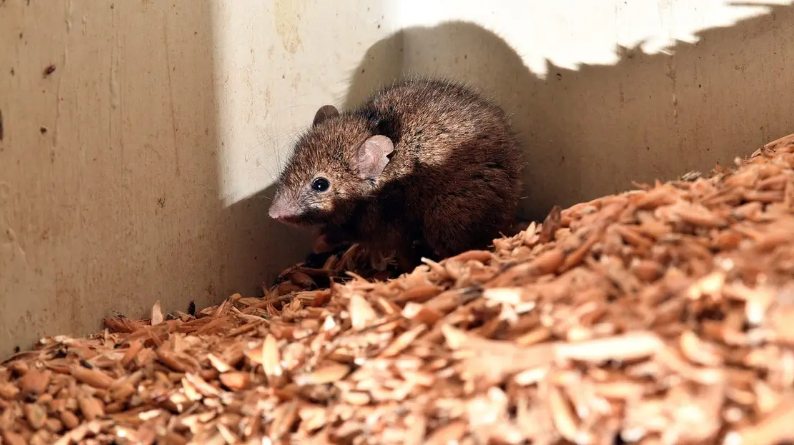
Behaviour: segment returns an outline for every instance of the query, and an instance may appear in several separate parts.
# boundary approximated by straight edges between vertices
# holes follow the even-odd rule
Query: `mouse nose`
[[[277,220],[282,221],[289,218],[293,213],[290,208],[285,201],[280,196],[276,196],[273,201],[269,209],[268,213],[270,217]]]
[[[280,206],[275,203],[269,207],[269,216],[274,219],[279,220],[283,219],[286,215],[283,206]]]

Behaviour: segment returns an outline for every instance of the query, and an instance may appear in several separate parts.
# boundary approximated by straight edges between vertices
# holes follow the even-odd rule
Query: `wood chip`
[[[78,397],[78,401],[80,410],[85,419],[91,421],[103,416],[104,416],[104,407],[101,401],[94,397],[86,396]]]
[[[20,389],[23,394],[28,395],[41,395],[46,391],[51,381],[52,372],[48,370],[42,371],[34,369],[25,374],[20,381]]]
[[[96,369],[88,369],[81,366],[73,365],[70,370],[71,375],[79,382],[86,384],[98,389],[108,389],[114,383],[114,379],[101,371]]]
[[[341,380],[350,372],[350,368],[345,365],[337,363],[330,363],[320,367],[311,373],[300,376],[301,375],[295,377],[295,382],[299,385],[320,385],[335,382]]]
[[[163,322],[164,318],[161,309],[160,301],[158,299],[153,306],[151,316],[151,325],[153,326],[158,325]]]
[[[580,342],[566,343],[557,343],[557,356],[562,359],[590,362],[602,362],[610,360],[633,360],[650,356],[660,350],[665,344],[654,334],[642,332],[634,332],[626,335]]]
[[[354,294],[351,296],[349,310],[353,328],[359,330],[363,329],[378,318],[377,314],[370,304],[359,294]]]
[[[250,385],[251,381],[251,377],[249,373],[243,372],[226,372],[219,376],[221,383],[228,388],[232,390],[238,391],[246,389]]]
[[[268,335],[265,339],[262,348],[262,364],[265,374],[274,385],[281,381],[281,378],[283,374],[283,369],[281,365],[281,354],[275,338],[273,335]]]
[[[26,404],[23,409],[25,417],[28,422],[34,429],[38,430],[42,429],[45,425],[47,420],[47,414],[46,409],[38,404]]]
[[[76,428],[80,424],[80,420],[75,414],[70,411],[65,410],[60,412],[60,419],[64,425],[67,429],[72,430]]]

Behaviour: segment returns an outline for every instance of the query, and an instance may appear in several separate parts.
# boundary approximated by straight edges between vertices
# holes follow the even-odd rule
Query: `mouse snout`
[[[270,217],[274,219],[279,220],[283,219],[288,216],[287,208],[282,204],[276,200],[270,207],[268,213]]]
[[[295,206],[291,205],[289,201],[282,196],[277,194],[274,198],[268,213],[271,218],[281,221],[287,221],[299,216],[299,212],[295,210]]]

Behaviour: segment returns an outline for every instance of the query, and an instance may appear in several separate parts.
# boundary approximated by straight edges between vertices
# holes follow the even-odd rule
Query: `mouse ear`
[[[319,109],[316,113],[313,122],[312,126],[316,126],[324,121],[329,118],[339,116],[338,110],[332,105],[325,105]]]
[[[359,147],[355,161],[354,169],[362,179],[376,179],[383,171],[389,161],[388,155],[395,149],[393,143],[388,137],[381,135],[377,135],[369,138]]]

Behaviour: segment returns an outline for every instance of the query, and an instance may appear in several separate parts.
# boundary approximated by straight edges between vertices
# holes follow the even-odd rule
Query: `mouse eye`
[[[322,177],[318,177],[313,180],[311,184],[311,188],[315,191],[320,192],[324,192],[328,190],[330,186],[330,182],[326,178]]]

